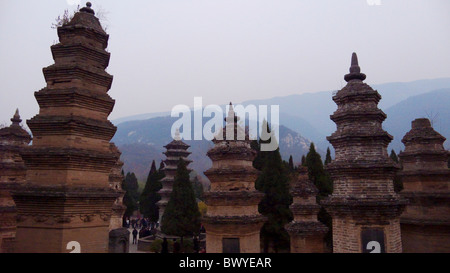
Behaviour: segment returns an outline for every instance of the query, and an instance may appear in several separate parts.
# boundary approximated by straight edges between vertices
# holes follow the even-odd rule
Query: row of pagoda
[[[109,40],[89,2],[69,22],[58,27],[59,43],[50,47],[55,63],[43,69],[47,86],[34,94],[40,107],[39,114],[26,122],[34,137],[31,145],[31,137],[20,125],[21,120],[18,111],[14,115],[11,126],[0,129],[0,252],[70,252],[74,241],[78,244],[80,252],[127,252],[129,233],[121,224],[124,212],[120,152],[111,140],[117,129],[108,119],[115,102],[108,94],[113,78],[105,70],[109,63],[110,53],[105,50]],[[405,150],[399,156],[403,165],[402,169],[387,155],[387,147],[393,137],[381,128],[386,116],[377,106],[381,98],[379,93],[363,82],[366,77],[360,70],[356,54],[352,54],[350,74],[344,76],[348,84],[332,97],[338,107],[331,117],[337,126],[337,131],[327,138],[335,150],[335,159],[326,167],[334,182],[333,194],[318,204],[316,200],[317,190],[309,179],[305,168],[299,168],[297,176],[291,183],[293,221],[285,227],[291,237],[291,252],[325,252],[323,238],[328,229],[316,219],[318,211],[322,205],[332,217],[333,252],[450,252],[450,172],[447,164],[450,153],[443,148],[445,138],[434,130],[428,119],[418,119],[412,122],[412,128],[403,139]],[[254,188],[258,172],[251,164],[256,155],[247,136],[244,140],[227,140],[227,131],[233,130],[235,135],[245,129],[238,125],[238,119],[230,105],[222,140],[214,139],[214,146],[206,155],[212,159],[212,167],[204,173],[211,180],[211,190],[204,195],[209,210],[203,220],[206,230],[207,252],[225,252],[260,253],[260,230],[266,218],[258,212],[258,205],[263,195]],[[166,165],[160,204],[163,214],[173,183],[178,159],[189,155],[188,146],[178,138],[166,146]],[[393,182],[395,174],[402,178],[404,189],[400,194],[394,193]]]

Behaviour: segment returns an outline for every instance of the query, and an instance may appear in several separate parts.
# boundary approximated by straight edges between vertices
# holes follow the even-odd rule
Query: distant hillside
[[[325,139],[325,137],[335,131],[336,127],[329,117],[337,108],[332,98],[333,91],[323,91],[325,92],[307,93],[282,97],[276,97],[268,99],[246,101],[241,104],[246,105],[251,104],[276,105],[280,105],[280,112],[288,115],[292,117],[299,117],[312,126],[322,135],[317,138],[311,138],[312,141],[319,142]],[[410,82],[402,83],[370,84],[370,81],[365,80],[371,87],[379,92],[382,97],[378,107],[384,110],[412,96],[424,94],[437,89],[450,88],[450,78],[444,78],[442,79],[422,80]],[[290,128],[294,128],[290,123],[280,120],[280,123]],[[306,136],[308,130],[301,130],[300,128],[296,130]]]
[[[146,177],[150,168],[151,161],[154,159],[159,162],[165,156],[161,153],[166,150],[162,147],[171,141],[170,130],[173,123],[178,118],[173,118],[169,117],[158,117],[145,120],[124,122],[118,125],[118,129],[112,141],[118,146],[122,153],[121,159],[124,163],[124,168],[126,172],[130,171],[134,172],[140,180],[144,180]],[[302,136],[298,133],[284,126],[280,126],[279,130],[280,134],[280,151],[283,159],[288,160],[290,155],[293,155],[294,162],[300,162],[302,156],[308,152],[310,141]],[[203,175],[203,172],[211,167],[212,163],[206,155],[207,151],[214,145],[211,141],[203,140],[184,141],[191,146],[189,150],[192,154],[188,157],[194,162],[189,166],[194,169],[198,174]],[[319,149],[318,152],[324,155],[323,151]]]
[[[384,123],[383,126],[390,134],[394,136],[394,140],[390,144],[389,149],[395,149],[397,152],[404,149],[401,139],[411,128],[411,123],[414,119],[421,118],[429,118],[432,122],[434,129],[448,139],[444,144],[447,150],[450,148],[450,88],[432,91],[432,92],[411,97],[397,104],[392,106],[385,110],[388,117]]]
[[[411,127],[411,121],[417,118],[424,117],[432,119],[435,129],[448,139],[450,138],[450,100],[449,96],[450,84],[450,78],[423,80],[406,83],[391,83],[376,85],[372,85],[382,96],[379,106],[388,116],[383,125],[389,133],[395,137],[388,149],[394,148],[397,152],[404,147],[400,140]],[[292,154],[295,162],[299,162],[302,155],[306,154],[310,141],[314,142],[322,156],[327,147],[333,148],[326,139],[336,128],[334,123],[330,120],[330,116],[336,109],[336,105],[332,100],[332,91],[310,93],[242,102],[244,106],[249,104],[262,105],[279,105],[280,109],[280,141],[280,151],[285,161]],[[170,141],[170,128],[174,121],[178,119],[167,116],[154,117],[156,115],[162,115],[168,113],[151,113],[133,117],[138,118],[152,117],[144,120],[123,121],[134,118],[130,117],[114,121],[118,126],[118,131],[113,139],[122,151],[126,170],[134,170],[140,178],[146,176],[149,168],[150,159],[162,159],[163,146]],[[207,151],[213,144],[209,141],[203,140],[201,141],[187,141],[191,146],[191,158],[194,162],[191,167],[200,174],[211,166],[210,160],[205,156]],[[449,140],[444,144],[449,148]],[[203,118],[203,124],[209,119]]]
[[[242,102],[243,105],[253,104],[258,105],[280,105],[280,123],[285,126],[299,133],[304,137],[309,139],[314,142],[320,149],[325,150],[330,145],[325,137],[335,131],[336,127],[329,117],[336,109],[336,105],[332,100],[332,91],[322,91],[324,92],[306,93],[281,97],[276,97],[268,99],[258,99]],[[439,89],[450,88],[450,78],[422,80],[401,83],[399,82],[380,84],[370,84],[370,74],[367,83],[380,93],[382,97],[379,106],[382,110],[386,110],[408,98],[414,96],[427,93],[431,91]],[[128,117],[113,121],[116,125],[122,121],[127,120],[146,119],[151,117],[168,115],[168,111],[164,113],[152,113]]]

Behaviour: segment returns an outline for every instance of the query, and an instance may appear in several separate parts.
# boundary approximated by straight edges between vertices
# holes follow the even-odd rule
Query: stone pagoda
[[[450,170],[448,167],[449,152],[444,149],[443,144],[446,139],[432,128],[430,120],[422,118],[412,121],[412,129],[406,134],[402,140],[405,146],[405,151],[400,153],[399,157],[402,163],[403,169],[399,173],[403,183],[404,188],[401,194],[410,201],[405,211],[400,218],[402,235],[403,247],[404,252],[422,252],[420,253],[450,252]]]
[[[308,177],[308,171],[306,167],[300,166],[298,170],[298,177],[291,182],[291,188],[290,192],[293,197],[293,204],[289,207],[294,216],[294,220],[285,227],[290,236],[291,253],[321,253],[325,252],[324,236],[328,232],[328,228],[317,219],[317,215],[321,207],[317,204],[316,197],[318,193],[318,189]]]
[[[258,205],[264,194],[255,189],[255,182],[259,172],[251,165],[257,153],[250,146],[249,133],[238,124],[238,119],[230,102],[230,107],[226,121],[225,128],[220,131],[213,141],[215,145],[206,154],[212,159],[212,167],[204,173],[211,182],[210,190],[204,195],[208,210],[202,221],[206,231],[206,252],[211,253],[260,253],[260,230],[266,218],[258,212]],[[246,136],[241,140],[237,137]]]
[[[123,199],[125,192],[122,188],[122,183],[124,178],[122,174],[122,168],[124,164],[120,159],[121,153],[117,147],[114,143],[110,143],[111,152],[115,154],[117,158],[117,160],[111,171],[109,175],[109,183],[110,187],[120,194],[115,201],[113,207],[112,206],[113,213],[111,217],[109,230],[112,230],[120,228],[123,226],[123,215],[127,207],[123,203]]]
[[[105,33],[89,2],[70,20],[58,28],[59,43],[50,47],[55,63],[43,69],[47,86],[34,94],[40,107],[39,114],[26,122],[33,133],[33,143],[22,154],[27,168],[26,183],[13,193],[18,215],[16,243],[17,252],[102,252],[108,252],[108,235],[113,204],[119,195],[109,184],[109,176],[118,159],[116,154],[111,151],[109,142],[115,133],[116,127],[107,119],[113,108],[115,102],[107,93],[111,86],[113,77],[104,71],[109,64],[110,54],[105,50],[108,44],[109,35]]]
[[[367,75],[360,73],[357,56],[354,52],[351,61],[350,73],[344,76],[348,84],[333,96],[333,100],[339,108],[329,117],[337,124],[337,131],[327,138],[335,149],[335,160],[326,166],[334,182],[333,194],[321,202],[325,207],[332,217],[333,241],[333,251],[341,253],[374,252],[402,252],[402,247],[400,229],[400,216],[406,202],[394,192],[393,183],[394,176],[399,167],[389,156],[387,152],[387,147],[393,137],[382,129],[382,123],[386,118],[386,114],[377,107],[381,97],[378,92],[363,82]]]
[[[14,242],[16,234],[16,206],[11,195],[11,191],[20,184],[25,182],[26,169],[20,153],[31,141],[31,137],[20,125],[21,121],[19,112],[18,109],[11,120],[12,124],[8,127],[0,129],[0,253],[9,253],[14,251]]]
[[[182,141],[180,136],[179,129],[176,129],[174,140],[168,144],[163,147],[167,150],[162,154],[165,154],[166,158],[163,162],[164,162],[164,171],[165,177],[161,180],[162,186],[161,190],[158,192],[161,196],[161,200],[157,204],[159,208],[159,221],[160,223],[166,207],[169,201],[172,191],[178,164],[179,160],[183,159],[188,166],[192,161],[187,158],[191,152],[187,151],[190,146]]]

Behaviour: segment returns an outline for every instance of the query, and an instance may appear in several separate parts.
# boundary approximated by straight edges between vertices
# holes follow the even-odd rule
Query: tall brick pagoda
[[[160,223],[166,207],[171,195],[177,169],[177,165],[180,159],[183,159],[187,165],[193,161],[187,159],[187,158],[191,152],[187,151],[190,146],[183,142],[180,137],[179,130],[180,129],[176,129],[174,140],[168,144],[163,147],[167,150],[162,154],[165,154],[166,158],[163,162],[164,162],[164,171],[165,177],[161,180],[162,186],[161,190],[158,192],[161,196],[161,200],[157,204],[159,208],[159,215]]]
[[[11,191],[15,189],[20,184],[25,182],[26,168],[20,153],[31,141],[31,136],[20,126],[21,120],[18,109],[11,120],[12,124],[8,127],[0,129],[0,253],[8,253],[13,252],[16,233],[16,206],[11,195]]]
[[[318,189],[308,177],[308,172],[306,167],[300,166],[298,172],[298,177],[291,182],[291,188],[290,192],[293,197],[293,202],[290,207],[290,208],[294,216],[294,220],[285,227],[290,236],[291,253],[321,253],[325,252],[325,248],[324,237],[328,230],[328,229],[325,225],[318,221],[317,215],[321,207],[317,204],[316,197],[318,193]]]
[[[450,170],[448,167],[449,152],[445,150],[443,144],[447,139],[433,129],[429,120],[423,118],[412,121],[412,129],[406,134],[402,140],[405,146],[405,150],[399,154],[403,169],[399,173],[403,183],[404,188],[401,194],[410,201],[400,219],[404,252],[419,252],[423,253],[450,252]]]
[[[349,83],[332,97],[338,108],[330,117],[337,124],[337,131],[327,138],[335,149],[335,160],[326,166],[334,182],[333,194],[321,202],[325,207],[332,217],[333,233],[333,252],[402,252],[399,216],[404,208],[405,202],[394,192],[393,183],[394,176],[399,167],[388,155],[387,147],[393,137],[382,129],[382,123],[386,118],[386,114],[377,107],[381,97],[378,92],[362,81],[367,77],[360,70],[356,53],[353,53],[349,75],[345,75],[344,79]]]
[[[111,217],[109,230],[111,230],[123,227],[123,215],[127,207],[123,203],[123,198],[125,193],[122,189],[122,183],[124,178],[122,174],[122,168],[124,164],[120,159],[121,153],[117,147],[114,143],[110,143],[110,148],[112,153],[116,155],[117,160],[110,172],[109,177],[109,183],[110,187],[120,194],[115,201],[113,207],[112,206],[113,213]]]
[[[211,182],[210,191],[205,193],[205,202],[209,208],[202,221],[206,230],[206,252],[211,253],[260,253],[260,230],[266,218],[258,212],[258,205],[264,194],[255,189],[255,182],[259,172],[252,166],[252,162],[256,155],[255,151],[251,148],[248,134],[238,123],[238,118],[235,114],[231,104],[225,126],[218,135],[224,134],[222,141],[216,137],[213,141],[215,145],[206,154],[212,159],[212,167],[204,173]],[[245,134],[245,140],[238,140],[237,136]]]
[[[39,114],[26,122],[33,133],[33,143],[22,154],[27,168],[26,184],[12,194],[17,207],[18,216],[16,252],[70,252],[69,243],[81,246],[72,250],[84,252],[108,252],[108,236],[112,207],[119,194],[109,186],[109,175],[118,159],[116,154],[111,152],[110,141],[117,129],[107,118],[111,112],[115,102],[107,93],[111,86],[113,77],[104,70],[109,65],[110,54],[105,49],[108,44],[109,35],[105,33],[89,2],[70,21],[57,28],[60,43],[50,46],[55,63],[43,69],[47,86],[34,94],[40,107]]]

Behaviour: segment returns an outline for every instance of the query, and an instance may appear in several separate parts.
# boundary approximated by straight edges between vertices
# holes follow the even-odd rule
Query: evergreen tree
[[[399,161],[397,155],[393,149],[392,149],[390,154],[390,158],[397,163],[399,163]]]
[[[204,200],[203,199],[204,190],[203,185],[200,181],[197,175],[193,177],[192,181],[192,185],[194,192],[196,198],[200,200]]]
[[[164,169],[165,165],[163,161],[161,159],[160,165],[158,170],[159,178],[160,180],[165,177],[165,174]]]
[[[305,165],[308,169],[309,179],[314,182],[319,192],[317,197],[317,201],[319,204],[321,200],[327,196],[332,193],[333,187],[332,180],[329,174],[325,170],[320,155],[316,152],[315,148],[314,143],[311,143],[310,148],[305,160]],[[322,206],[318,214],[318,220],[327,226],[329,230],[325,237],[325,241],[329,247],[332,247],[332,218]]]
[[[144,188],[142,193],[140,197],[140,210],[144,217],[148,217],[151,222],[157,222],[159,218],[159,207],[157,206],[157,202],[162,199],[158,192],[162,187],[161,181],[162,176],[160,172],[156,170],[155,160],[153,160],[149,174]]]
[[[397,193],[403,190],[403,184],[401,178],[397,175],[395,175],[393,181],[394,187],[394,191]],[[390,157],[394,162],[399,163],[400,163],[397,155],[393,149],[392,148],[390,155]]]
[[[306,159],[305,155],[302,155],[301,161],[301,165],[303,166],[307,166],[305,165],[306,163]]]
[[[132,215],[134,211],[138,209],[138,204],[137,204],[139,196],[138,191],[138,182],[136,177],[134,173],[129,173],[129,171],[126,175],[122,184],[122,188],[125,192],[124,198],[123,199],[123,203],[127,208],[124,214],[124,216],[129,217]]]
[[[290,155],[289,160],[289,168],[291,172],[294,171],[294,164],[292,155]]]
[[[314,182],[319,191],[319,196],[324,197],[332,193],[332,182],[327,172],[325,172],[321,157],[316,151],[315,148],[314,143],[311,143],[310,148],[305,160],[305,165],[308,169],[309,178]]]
[[[288,175],[289,171],[288,164],[284,164],[280,156],[279,147],[274,151],[260,151],[260,155],[263,160],[262,165],[262,170],[256,181],[255,186],[257,190],[266,193],[258,206],[260,213],[268,218],[261,230],[261,236],[263,240],[264,247],[264,251],[268,253],[269,245],[272,245],[275,252],[280,248],[289,246],[289,236],[287,232],[284,228],[285,224],[289,223],[293,218],[289,206],[292,202],[292,198],[289,192]],[[266,125],[268,130],[269,133],[268,125]]]
[[[183,243],[183,237],[192,235],[198,233],[200,228],[200,212],[196,201],[192,184],[189,179],[189,172],[186,167],[187,163],[180,158],[178,165],[172,192],[164,214],[162,218],[161,229],[163,233],[182,237],[181,238],[181,242]]]
[[[326,157],[324,163],[324,165],[328,165],[332,161],[331,154],[329,147],[327,149]]]
[[[270,143],[270,139],[264,140],[260,138],[259,140],[253,140],[251,143],[251,148],[257,151],[257,155],[253,161],[253,167],[258,170],[261,171],[263,167],[265,160],[266,153],[259,148],[261,148],[261,144],[266,143]],[[266,128],[266,132],[269,133],[269,127],[267,121],[264,119],[262,123],[261,128]],[[263,133],[265,133],[264,130]]]

